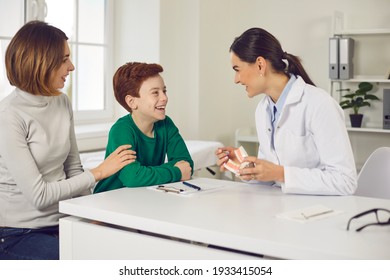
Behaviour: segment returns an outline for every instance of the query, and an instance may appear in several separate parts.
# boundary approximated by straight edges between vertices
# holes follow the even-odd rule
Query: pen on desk
[[[306,213],[301,213],[302,216],[306,219],[307,219],[321,215],[333,212],[333,210],[331,209],[323,211],[322,212],[316,213],[309,215],[304,214]]]
[[[187,186],[195,189],[199,191],[202,189],[198,186],[192,184],[185,181],[182,182],[182,183]]]
[[[167,192],[179,193],[184,191],[183,189],[169,188],[162,185],[159,185],[157,188],[157,189]]]

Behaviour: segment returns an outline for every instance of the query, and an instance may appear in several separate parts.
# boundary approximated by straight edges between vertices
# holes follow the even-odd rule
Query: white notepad
[[[316,205],[312,206],[296,210],[282,213],[278,214],[277,217],[291,220],[303,223],[305,223],[318,220],[332,216],[342,213],[342,211],[336,210],[333,209],[322,205]]]
[[[173,194],[186,196],[191,195],[201,194],[219,190],[227,186],[223,184],[223,181],[217,180],[212,180],[204,178],[195,178],[187,181],[185,181],[193,185],[200,187],[200,190],[193,188],[183,184],[183,182],[178,182],[158,185],[147,187],[148,189]]]

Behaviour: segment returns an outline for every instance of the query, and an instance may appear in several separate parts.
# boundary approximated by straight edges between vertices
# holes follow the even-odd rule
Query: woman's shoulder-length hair
[[[34,95],[39,95],[52,96],[60,94],[59,90],[53,87],[51,83],[51,74],[61,66],[64,58],[65,44],[68,38],[63,31],[42,21],[32,21],[27,23],[15,34],[7,48],[5,58],[6,70],[8,79],[11,85],[15,86],[22,90]]]

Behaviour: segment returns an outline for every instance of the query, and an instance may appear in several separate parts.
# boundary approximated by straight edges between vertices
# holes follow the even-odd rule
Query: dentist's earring
[[[262,66],[260,65],[258,65],[259,71],[263,70],[262,69]],[[260,73],[260,77],[263,77],[263,73]]]

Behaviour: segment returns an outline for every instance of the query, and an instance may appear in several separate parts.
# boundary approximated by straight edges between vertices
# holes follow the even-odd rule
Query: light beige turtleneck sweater
[[[94,175],[88,171],[84,171],[81,165],[74,131],[73,114],[70,102],[66,96],[62,94],[58,96],[37,96],[15,89],[12,93],[0,102],[0,227],[12,227],[35,228],[50,226],[58,224],[58,219],[62,216],[58,211],[58,202],[79,195],[95,185]]]

